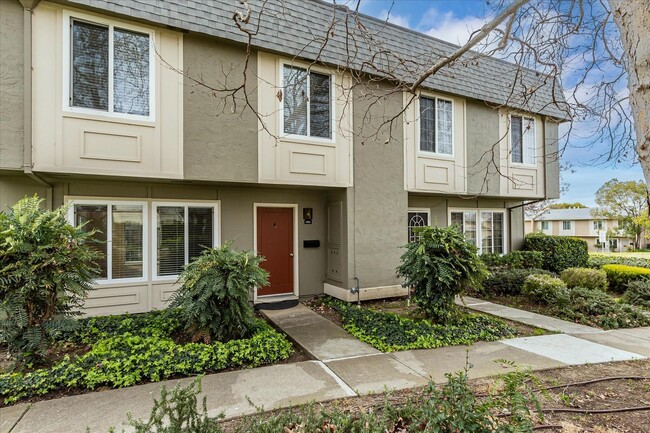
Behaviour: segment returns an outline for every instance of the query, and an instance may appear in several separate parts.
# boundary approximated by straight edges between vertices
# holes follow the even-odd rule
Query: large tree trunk
[[[649,36],[650,22],[650,0],[609,0],[615,23],[620,31],[622,43],[625,50],[628,75],[628,86],[630,93],[630,101],[637,139],[637,152],[649,192],[650,190],[650,40]]]

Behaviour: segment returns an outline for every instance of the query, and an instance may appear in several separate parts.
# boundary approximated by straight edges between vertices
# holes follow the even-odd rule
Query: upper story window
[[[112,25],[79,20],[73,18],[70,22],[71,31],[70,56],[70,88],[69,103],[70,107],[146,117],[150,117],[151,107],[152,64],[151,59],[151,34],[131,30]]]
[[[593,229],[596,230],[603,230],[605,226],[604,221],[600,220],[596,221],[593,221]]]
[[[283,79],[283,132],[287,134],[330,139],[332,135],[332,75],[319,73],[300,67],[289,65],[283,65],[282,71]]]
[[[536,161],[535,122],[533,118],[512,115],[510,119],[511,147],[511,162],[516,163],[520,163],[534,165]]]
[[[430,98],[421,96],[419,99],[419,120],[420,132],[419,147],[420,151],[449,155],[453,155],[453,136],[452,132],[453,128],[452,112],[453,112],[452,102],[448,100],[437,98]]]
[[[548,230],[550,229],[550,225],[549,221],[541,221],[541,229],[544,230]]]
[[[562,229],[565,230],[571,230],[572,226],[572,225],[571,221],[563,221],[562,224]]]

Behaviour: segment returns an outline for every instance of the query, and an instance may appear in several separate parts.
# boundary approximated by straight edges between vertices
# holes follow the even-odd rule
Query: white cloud
[[[461,45],[468,41],[472,33],[482,27],[485,23],[485,19],[477,16],[467,16],[459,19],[452,11],[445,12],[441,12],[434,8],[430,8],[425,12],[416,28],[420,31],[429,35],[452,43]]]
[[[377,16],[377,18],[399,26],[407,28],[410,28],[409,19],[407,16],[395,14],[388,10],[384,9]]]

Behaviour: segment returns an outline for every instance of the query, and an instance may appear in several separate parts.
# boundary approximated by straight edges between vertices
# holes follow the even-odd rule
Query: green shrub
[[[532,233],[525,236],[525,250],[530,251],[537,251],[543,253],[543,268],[558,273],[565,269],[572,267],[586,267],[589,256],[588,251],[588,245],[586,241],[577,238],[561,236],[551,236],[540,233]]]
[[[6,342],[11,350],[17,352],[24,357],[39,356],[43,354],[56,335],[76,323],[69,317],[78,314],[77,310],[81,307],[88,291],[92,289],[91,283],[99,274],[99,269],[95,262],[102,256],[92,245],[92,232],[88,233],[81,227],[72,227],[66,220],[67,207],[61,207],[53,212],[40,209],[41,200],[35,197],[21,199],[8,214],[0,213],[0,309],[5,315],[0,321],[0,341]]]
[[[119,387],[131,386],[144,381],[160,381],[176,375],[192,375],[238,367],[255,367],[285,359],[292,353],[292,346],[285,336],[272,329],[266,322],[256,319],[252,325],[252,334],[250,338],[209,344],[197,343],[178,344],[164,333],[173,328],[178,319],[163,313],[156,313],[149,324],[125,333],[115,334],[102,338],[102,331],[94,331],[80,338],[97,339],[89,352],[74,358],[66,357],[51,367],[31,371],[0,374],[0,396],[7,405],[22,399],[44,394],[61,389],[74,388],[91,390],[102,386]],[[118,328],[123,329],[129,325],[126,319]],[[147,321],[139,320],[141,325]]]
[[[623,303],[619,303],[613,297],[602,291],[597,289],[578,288],[570,289],[569,296],[569,303],[561,308],[557,308],[557,315],[562,319],[587,325],[600,327],[604,329],[630,328],[650,325],[650,317],[645,316],[642,310],[636,307]]]
[[[479,257],[489,269],[538,269],[542,267],[543,263],[543,254],[537,251],[514,251],[508,254],[488,253],[483,254]]]
[[[418,305],[425,313],[429,317],[437,321],[443,321],[449,319],[456,310],[454,302],[454,297],[467,289],[480,287],[480,283],[486,274],[485,267],[478,257],[475,246],[466,241],[465,237],[456,228],[452,227],[424,227],[418,231],[419,237],[417,241],[409,243],[406,247],[406,252],[401,256],[402,263],[397,269],[398,276],[406,277],[403,285],[414,289],[413,297]]]
[[[345,329],[358,339],[384,352],[389,352],[413,349],[422,349],[456,345],[467,345],[480,341],[493,341],[516,336],[516,330],[497,318],[482,315],[468,314],[459,314],[453,319],[444,324],[434,324],[427,320],[418,320],[407,318],[402,315],[357,307],[338,300],[328,299],[327,303],[341,314]]]
[[[636,306],[639,306],[650,309],[650,280],[638,280],[628,283],[628,284],[625,292],[620,301]]]
[[[483,283],[482,293],[489,295],[519,295],[526,279],[529,275],[542,274],[553,276],[557,276],[554,273],[539,269],[513,269],[511,270],[497,270],[490,273],[490,274]]]
[[[609,284],[609,288],[615,292],[622,293],[626,290],[627,286],[630,282],[642,279],[650,279],[650,269],[646,268],[612,264],[607,265],[603,265],[602,270],[606,272],[607,277]]]
[[[650,259],[621,255],[610,255],[590,254],[588,261],[588,267],[595,268],[600,268],[604,265],[611,264],[616,264],[639,267],[650,268]]]
[[[181,288],[174,293],[169,307],[180,309],[180,320],[194,340],[201,338],[207,342],[213,339],[224,341],[237,338],[245,338],[250,334],[254,321],[254,312],[249,300],[249,293],[255,287],[261,287],[268,284],[268,273],[258,265],[265,259],[250,252],[237,252],[232,249],[229,242],[222,246],[208,250],[187,266],[180,275]]]
[[[559,278],[547,275],[538,274],[534,274],[527,277],[521,292],[533,301],[553,306],[565,306],[568,302],[569,296],[566,284]]]
[[[605,272],[601,270],[597,270],[589,268],[569,268],[561,272],[560,278],[565,282],[568,288],[579,287],[583,287],[593,289],[598,289],[603,291],[607,290],[608,285],[607,280],[607,276]]]

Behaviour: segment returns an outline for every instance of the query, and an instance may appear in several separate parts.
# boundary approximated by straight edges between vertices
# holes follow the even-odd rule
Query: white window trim
[[[509,157],[508,160],[511,165],[525,167],[536,167],[538,158],[537,151],[537,138],[536,134],[537,126],[537,121],[535,117],[529,115],[514,113],[510,113],[508,120],[508,146],[509,144],[508,153]],[[522,118],[522,162],[514,162],[512,159],[512,118],[513,116]],[[526,163],[526,147],[524,143],[524,137],[523,122],[527,119],[532,120],[533,128],[532,135],[533,133],[534,151],[532,159],[534,163]]]
[[[135,26],[124,22],[95,15],[66,11],[63,14],[63,65],[62,108],[64,113],[96,115],[110,118],[151,122],[155,122],[155,98],[156,90],[155,71],[156,67],[155,48],[155,33],[153,29],[139,26]],[[109,26],[109,67],[108,86],[109,90],[108,99],[108,111],[76,106],[71,106],[72,84],[72,40],[71,35],[72,29],[71,24],[74,19],[94,24]],[[113,36],[115,27],[149,35],[150,46],[149,55],[149,116],[138,115],[114,112],[113,63]]]
[[[427,215],[427,223],[426,227],[431,227],[431,215],[430,208],[408,208],[407,213],[407,229],[412,227],[409,224],[410,220],[408,218],[408,214],[411,213],[426,213]]]
[[[477,226],[476,233],[476,246],[479,255],[483,254],[482,247],[482,231],[481,212],[495,212],[503,214],[503,254],[509,253],[509,222],[507,209],[501,208],[449,208],[447,217],[448,219],[448,226],[451,226],[451,217],[452,213],[468,212],[476,212],[477,217],[476,222]],[[463,223],[465,226],[465,216],[463,213]]]
[[[278,75],[279,79],[278,87],[282,92],[282,100],[278,102],[279,123],[280,139],[290,141],[301,141],[313,143],[332,144],[336,143],[336,75],[327,69],[306,63],[296,62],[281,59],[278,61],[279,69]],[[289,134],[284,132],[284,66],[302,68],[307,70],[308,90],[310,90],[310,77],[309,72],[313,71],[316,73],[330,76],[330,122],[331,138],[315,137],[310,135],[310,109],[307,110],[307,135]]]
[[[184,207],[184,212],[185,220],[187,223],[188,207],[209,208],[213,208],[213,247],[219,246],[221,237],[220,223],[221,219],[220,208],[220,201],[174,201],[156,200],[151,202],[152,211],[151,214],[151,228],[152,232],[151,239],[152,257],[151,261],[152,277],[152,281],[171,281],[173,282],[178,280],[178,275],[169,275],[161,276],[157,275],[157,232],[158,228],[157,217],[157,207]],[[184,224],[185,255],[184,260],[186,266],[189,261],[189,249],[187,244],[189,240],[188,233],[188,224]]]
[[[437,95],[424,93],[420,92],[415,102],[416,128],[416,151],[419,156],[429,157],[434,156],[437,158],[441,158],[453,160],[455,159],[456,148],[455,143],[455,102],[452,98],[442,97]],[[420,107],[420,98],[434,99],[435,113],[434,121],[436,130],[435,137],[435,148],[438,149],[438,116],[437,101],[442,100],[451,103],[452,124],[451,129],[451,140],[452,150],[451,154],[421,150],[420,141],[421,134]]]
[[[143,273],[142,277],[116,279],[108,278],[95,280],[94,284],[102,286],[104,285],[125,284],[136,282],[144,282],[148,281],[148,274],[147,270],[148,256],[149,223],[148,204],[146,201],[127,200],[117,200],[97,198],[85,198],[81,199],[75,198],[66,198],[66,203],[70,204],[68,211],[68,220],[71,225],[75,225],[75,205],[98,205],[107,206],[107,210],[111,210],[107,214],[107,246],[106,251],[107,275],[112,276],[112,214],[111,206],[116,205],[138,205],[142,206],[143,212],[142,216],[143,220],[143,234],[142,243],[143,255],[143,261],[142,265]]]

